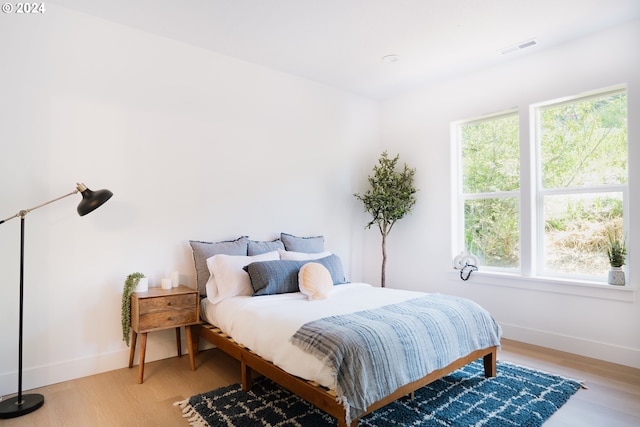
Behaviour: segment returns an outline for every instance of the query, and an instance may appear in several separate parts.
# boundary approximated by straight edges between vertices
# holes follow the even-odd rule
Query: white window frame
[[[455,170],[457,175],[453,181],[457,183],[456,198],[454,205],[454,210],[457,214],[457,224],[455,225],[454,238],[455,246],[460,248],[458,252],[462,251],[465,247],[464,236],[464,205],[466,200],[478,200],[490,198],[514,198],[518,200],[519,206],[519,217],[520,235],[522,232],[522,204],[521,200],[522,196],[522,186],[517,190],[475,193],[469,194],[463,193],[463,175],[462,144],[461,129],[462,125],[469,124],[512,116],[517,116],[520,122],[520,118],[517,109],[510,109],[496,113],[485,115],[467,120],[463,120],[452,123],[452,130],[451,134],[455,135],[454,144],[456,163]],[[519,257],[520,261],[520,268],[501,268],[497,267],[483,266],[483,269],[504,272],[520,272],[522,264],[522,249],[520,249]],[[520,153],[520,160],[522,157],[522,153]],[[519,124],[520,133],[521,128]]]
[[[512,114],[518,112],[520,136],[520,208],[519,212],[520,236],[520,269],[512,269],[483,266],[478,272],[474,272],[475,281],[484,284],[547,291],[556,293],[585,295],[617,300],[630,301],[635,299],[635,290],[629,286],[611,286],[593,277],[583,277],[545,272],[543,268],[543,249],[544,230],[543,197],[552,194],[572,194],[603,192],[622,192],[623,202],[624,229],[629,231],[629,180],[624,184],[590,186],[577,189],[543,189],[542,184],[539,135],[539,112],[542,108],[574,102],[585,99],[601,97],[623,92],[628,95],[627,85],[619,85],[606,88],[534,104],[522,109],[510,109],[465,120],[456,121],[451,124],[452,178],[455,190],[452,199],[452,207],[456,218],[452,231],[452,258],[465,249],[464,234],[464,201],[470,198],[462,194],[462,144],[460,131],[461,125]],[[514,277],[523,279],[514,282]]]
[[[545,196],[618,192],[622,192],[624,229],[629,230],[628,191],[628,177],[626,184],[593,185],[571,188],[562,188],[544,189],[542,182],[542,173],[540,129],[540,111],[548,107],[557,106],[623,93],[628,94],[625,86],[613,88],[608,88],[554,100],[534,104],[530,106],[529,113],[531,120],[531,141],[534,148],[534,156],[529,163],[534,165],[535,170],[534,193],[536,211],[534,221],[530,223],[535,225],[535,246],[531,249],[534,256],[530,258],[536,261],[530,275],[541,277],[552,277],[573,279],[581,281],[603,281],[593,276],[569,274],[545,271],[544,264],[544,205],[543,201]]]

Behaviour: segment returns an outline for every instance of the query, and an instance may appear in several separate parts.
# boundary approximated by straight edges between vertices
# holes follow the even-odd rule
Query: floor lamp
[[[44,396],[40,394],[22,394],[22,357],[23,327],[24,263],[24,241],[25,217],[29,212],[67,197],[80,192],[82,195],[82,199],[77,208],[78,215],[83,216],[91,212],[106,202],[114,194],[110,191],[105,189],[93,192],[82,183],[78,183],[75,191],[29,209],[23,210],[19,212],[15,215],[0,221],[0,224],[17,217],[21,218],[20,270],[20,290],[19,313],[19,340],[18,369],[18,395],[0,402],[0,419],[12,418],[24,415],[32,412],[41,407],[44,403]]]

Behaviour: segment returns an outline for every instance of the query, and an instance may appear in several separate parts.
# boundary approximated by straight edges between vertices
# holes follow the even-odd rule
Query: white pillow
[[[227,298],[234,296],[249,296],[253,294],[253,290],[248,273],[242,268],[253,262],[279,260],[279,255],[277,251],[273,251],[262,254],[253,256],[237,256],[221,254],[215,255],[207,259],[207,263],[210,273],[210,277],[206,285],[207,297],[212,303],[217,303]]]
[[[321,252],[317,253],[308,253],[289,251],[278,249],[277,251],[279,255],[281,260],[294,260],[298,261],[311,260],[322,258],[332,255],[332,253],[328,251]]]
[[[310,262],[301,267],[298,274],[298,280],[300,292],[307,296],[309,300],[313,300],[326,299],[333,288],[333,280],[329,271],[325,266],[319,263]]]

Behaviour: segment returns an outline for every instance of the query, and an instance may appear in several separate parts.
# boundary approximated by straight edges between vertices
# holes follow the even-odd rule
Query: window
[[[520,190],[519,129],[517,112],[459,124],[459,137],[461,145],[462,185],[460,203],[463,208],[464,236],[466,251],[481,257],[482,265],[494,267],[515,268],[519,267],[519,210]]]
[[[539,246],[539,269],[546,273],[593,276],[604,276],[609,266],[603,247],[607,243],[609,235],[624,235],[623,209],[627,182],[627,131],[626,92],[614,92],[542,106],[535,107],[539,179],[538,199],[542,213],[537,227],[543,231],[540,235],[542,242]]]
[[[518,113],[514,112],[455,123],[454,127],[458,153],[458,241],[456,245],[479,257],[481,265],[489,269],[517,271],[528,276],[552,276],[604,281],[609,267],[604,247],[611,236],[625,237],[625,201],[627,197],[627,113],[626,90],[619,89],[531,106],[528,110],[530,117],[520,120]],[[531,129],[520,129],[520,122],[525,123]],[[521,135],[530,135],[527,141],[521,141]]]

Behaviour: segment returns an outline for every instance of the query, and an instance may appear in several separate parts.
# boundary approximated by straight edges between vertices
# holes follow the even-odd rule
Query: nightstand
[[[187,338],[191,370],[195,370],[195,353],[194,344],[192,339],[191,326],[200,323],[199,316],[199,295],[197,290],[182,285],[176,288],[169,289],[155,288],[149,288],[147,292],[136,292],[131,295],[131,322],[132,334],[129,363],[129,369],[133,366],[137,335],[141,333],[141,343],[139,357],[139,366],[138,383],[143,383],[145,353],[146,349],[147,333],[171,328],[175,328],[177,345],[178,357],[181,357],[181,346],[180,327],[185,327]]]

